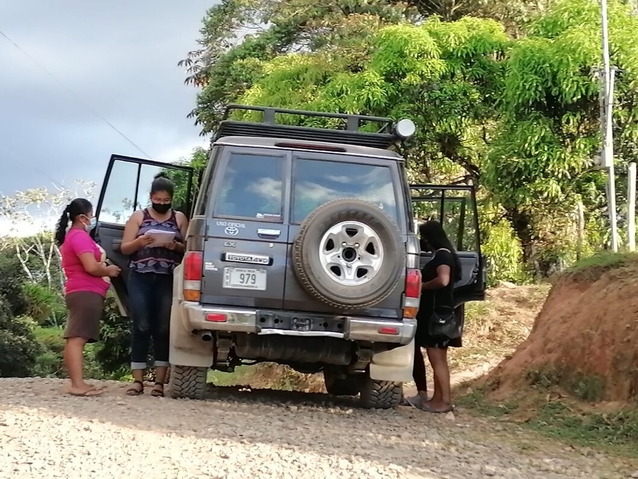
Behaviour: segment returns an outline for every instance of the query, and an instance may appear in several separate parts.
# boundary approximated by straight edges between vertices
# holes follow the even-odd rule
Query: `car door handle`
[[[121,247],[122,241],[120,240],[113,240],[112,243],[112,248],[114,252],[119,252],[121,251]]]
[[[275,238],[280,236],[281,232],[280,230],[270,229],[258,229],[257,232],[258,236],[263,237],[275,237]]]

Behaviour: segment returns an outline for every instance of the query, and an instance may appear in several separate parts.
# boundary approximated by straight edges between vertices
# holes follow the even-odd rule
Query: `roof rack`
[[[323,141],[341,144],[346,144],[377,148],[388,149],[404,138],[394,132],[396,125],[394,121],[388,118],[360,115],[329,113],[234,104],[230,104],[226,107],[223,117],[215,134],[214,140],[229,136],[251,136],[314,141]],[[301,117],[308,117],[345,120],[342,124],[346,129],[295,126],[277,123],[277,115],[295,115]],[[234,120],[228,119],[232,112],[239,110],[263,113],[261,122]],[[362,123],[378,123],[381,128],[375,133],[361,131]]]

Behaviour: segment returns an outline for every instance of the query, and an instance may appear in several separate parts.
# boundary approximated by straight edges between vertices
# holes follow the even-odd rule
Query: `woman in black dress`
[[[455,309],[453,290],[455,281],[461,277],[461,265],[457,254],[439,221],[428,221],[419,227],[422,250],[434,252],[432,260],[426,264],[422,271],[422,293],[419,311],[417,315],[417,329],[415,341],[415,353],[413,375],[418,391],[416,396],[408,399],[409,403],[430,412],[444,413],[452,410],[450,376],[447,358],[448,347],[462,347],[461,337],[451,339],[431,336],[428,331],[428,325],[435,310],[439,313],[444,314]],[[421,347],[425,347],[434,374],[434,396],[428,401],[427,391],[426,372]],[[462,328],[462,319],[457,315],[459,328]]]

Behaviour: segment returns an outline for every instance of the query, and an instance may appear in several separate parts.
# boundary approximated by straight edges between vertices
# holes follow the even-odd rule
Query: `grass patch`
[[[632,264],[638,263],[638,253],[632,252],[615,253],[611,252],[601,252],[583,259],[567,269],[563,275],[581,281],[588,281],[596,279],[604,272],[609,270],[623,267]]]
[[[526,372],[526,380],[531,387],[549,390],[557,386],[567,391],[578,399],[592,403],[602,401],[605,390],[605,378],[595,375],[588,375],[577,372],[554,368],[550,368],[545,370],[531,370]]]
[[[632,458],[638,458],[638,405],[633,405],[611,412],[593,412],[583,405],[566,399],[549,399],[550,395],[544,396],[537,391],[529,391],[505,403],[497,403],[489,399],[485,389],[476,389],[460,395],[456,398],[457,404],[489,417],[498,417],[502,421],[509,422],[537,432],[544,436],[556,439],[571,445],[598,449],[610,454]]]
[[[578,407],[563,401],[550,401],[542,405],[533,419],[529,423],[532,428],[545,435],[580,445],[610,448],[629,456],[638,457],[638,407],[628,408],[611,413],[589,412],[579,411]]]

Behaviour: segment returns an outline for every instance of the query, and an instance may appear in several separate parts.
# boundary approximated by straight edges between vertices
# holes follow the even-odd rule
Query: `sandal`
[[[126,394],[129,396],[138,396],[143,394],[144,392],[144,385],[142,381],[136,380],[135,380],[131,386],[126,390]],[[139,383],[140,387],[138,388],[137,386]]]
[[[155,382],[154,386],[151,392],[151,396],[156,397],[164,397],[164,383],[160,382]]]
[[[79,397],[93,397],[101,395],[104,391],[104,389],[97,389],[93,387],[83,392],[80,392],[68,391],[68,394],[72,396]]]
[[[441,410],[434,409],[429,406],[426,403],[419,408],[426,412],[437,414],[446,414],[450,412],[454,412],[454,407],[451,405],[445,409]]]

